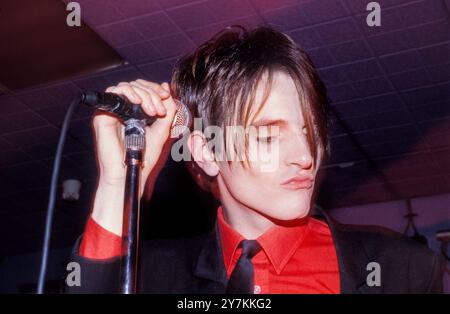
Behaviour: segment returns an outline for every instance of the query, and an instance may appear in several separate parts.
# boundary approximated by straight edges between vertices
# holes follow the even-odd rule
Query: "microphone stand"
[[[131,119],[125,120],[125,135],[126,155],[125,162],[127,169],[125,186],[124,205],[122,235],[122,253],[127,253],[122,258],[120,276],[121,293],[126,294],[135,294],[137,289],[137,283],[138,279],[137,272],[139,264],[139,232],[140,210],[140,187],[141,171],[145,146],[145,120]]]

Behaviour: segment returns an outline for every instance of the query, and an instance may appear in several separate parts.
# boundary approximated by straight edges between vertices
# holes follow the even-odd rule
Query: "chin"
[[[308,215],[310,210],[310,204],[303,201],[301,202],[289,202],[291,203],[285,202],[279,203],[274,210],[267,211],[266,214],[272,218],[277,220],[288,221],[302,218]]]

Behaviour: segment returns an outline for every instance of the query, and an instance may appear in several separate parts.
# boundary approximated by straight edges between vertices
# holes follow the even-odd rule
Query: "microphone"
[[[131,103],[126,97],[112,93],[106,92],[88,91],[81,94],[81,102],[90,107],[115,114],[124,121],[132,119],[141,120],[145,120],[145,125],[150,125],[159,118],[155,116],[152,117],[147,115],[138,104]],[[171,129],[171,137],[176,138],[183,134],[187,130],[188,130],[191,123],[191,115],[189,109],[177,99],[174,99],[177,105],[177,109]]]

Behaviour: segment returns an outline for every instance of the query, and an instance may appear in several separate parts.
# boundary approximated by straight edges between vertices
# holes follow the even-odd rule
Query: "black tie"
[[[242,240],[238,247],[242,247],[242,252],[238,260],[234,269],[231,274],[228,284],[226,293],[231,294],[254,294],[254,272],[253,265],[251,259],[261,250],[261,246],[259,244],[256,240]]]

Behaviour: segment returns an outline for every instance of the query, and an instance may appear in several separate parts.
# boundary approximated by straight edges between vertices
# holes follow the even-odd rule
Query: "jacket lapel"
[[[368,293],[378,293],[382,292],[382,288],[377,286],[373,287],[369,287],[366,283],[366,279],[369,272],[365,269],[369,263],[377,259],[371,258],[372,254],[367,249],[365,244],[360,237],[361,235],[353,229],[351,225],[342,224],[338,222],[325,211],[318,208],[319,212],[325,217],[330,228],[335,246],[338,260],[338,264],[340,275],[341,294]]]
[[[207,235],[199,255],[194,265],[193,273],[195,277],[206,280],[201,290],[204,290],[208,293],[225,293],[227,282],[228,281],[224,264],[218,225],[216,221],[215,228]]]

